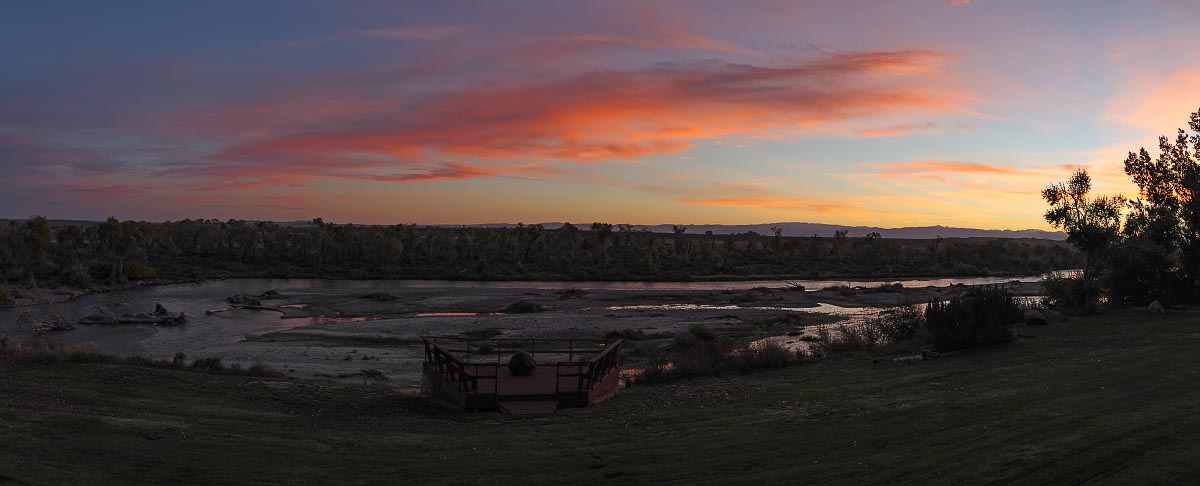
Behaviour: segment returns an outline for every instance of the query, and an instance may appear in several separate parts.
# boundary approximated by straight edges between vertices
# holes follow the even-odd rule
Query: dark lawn
[[[597,408],[567,410],[552,419],[513,419],[493,414],[457,414],[428,410],[419,399],[390,394],[382,388],[221,375],[120,365],[65,364],[0,366],[0,484],[346,484],[731,483],[959,484],[968,483],[1193,483],[1200,473],[1200,314],[1153,315],[1130,311],[1037,328],[1019,326],[1019,333],[1038,337],[917,364],[873,364],[867,360],[839,359],[772,372],[631,389]]]

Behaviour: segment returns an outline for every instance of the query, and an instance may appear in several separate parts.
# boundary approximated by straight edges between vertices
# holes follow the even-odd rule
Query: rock
[[[100,315],[90,315],[80,319],[78,324],[117,324],[117,319],[113,317],[106,316]]]
[[[1048,323],[1064,322],[1068,320],[1067,316],[1061,312],[1051,309],[1044,309],[1040,311],[1045,315],[1045,316]]]
[[[1024,319],[1024,323],[1028,325],[1047,325],[1048,321],[1046,315],[1041,311],[1034,309],[1030,309],[1025,312]]]
[[[1160,314],[1164,312],[1164,308],[1162,304],[1157,300],[1155,300],[1148,305],[1147,309],[1151,312]]]
[[[373,292],[360,296],[360,298],[382,302],[394,301],[398,298],[393,295],[389,294],[385,292]]]
[[[525,351],[519,351],[512,356],[508,362],[508,366],[510,373],[516,376],[531,376],[538,366],[535,360],[531,354]]]
[[[257,297],[243,294],[239,294],[228,297],[227,299],[231,304],[261,306],[262,304],[261,300]]]

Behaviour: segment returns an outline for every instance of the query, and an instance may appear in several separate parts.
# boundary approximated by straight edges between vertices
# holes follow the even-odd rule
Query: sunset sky
[[[310,2],[312,1],[6,2],[0,16],[0,217],[104,218],[139,219],[228,218],[379,223],[576,222],[730,224],[794,221],[883,226],[944,225],[989,228],[1046,228],[1039,190],[1079,166],[1091,169],[1101,192],[1132,192],[1120,168],[1126,153],[1186,125],[1187,114],[1200,108],[1200,4],[1190,0],[1127,1],[905,0],[803,2],[653,1]]]

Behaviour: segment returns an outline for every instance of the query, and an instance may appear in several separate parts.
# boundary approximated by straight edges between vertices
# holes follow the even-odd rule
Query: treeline
[[[1191,133],[1180,129],[1174,138],[1159,137],[1159,156],[1153,158],[1145,148],[1129,153],[1124,163],[1125,172],[1139,189],[1139,196],[1131,202],[1120,196],[1092,196],[1090,175],[1084,170],[1077,170],[1070,180],[1049,186],[1042,193],[1050,206],[1045,219],[1068,232],[1068,242],[1080,250],[1086,259],[1080,278],[1055,281],[1047,288],[1067,311],[1091,311],[1101,304],[1144,305],[1158,300],[1163,305],[1200,302],[1200,109],[1190,116]]]
[[[585,229],[568,224],[552,230],[534,224],[508,228],[457,228],[331,224],[318,219],[310,225],[290,226],[267,222],[200,220],[158,223],[111,220],[96,224],[53,224],[41,217],[0,225],[0,278],[19,286],[34,280],[44,286],[58,285],[85,288],[135,281],[200,279],[226,277],[504,279],[633,279],[661,280],[699,278],[925,276],[1024,274],[1078,266],[1079,255],[1059,243],[1037,240],[885,240],[874,234],[853,238],[841,232],[834,238],[769,236],[751,233],[733,235],[689,234],[680,226],[674,234],[654,233],[627,225],[593,224]]]

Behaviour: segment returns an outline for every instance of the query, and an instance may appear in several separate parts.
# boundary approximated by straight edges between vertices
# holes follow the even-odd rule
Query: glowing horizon
[[[1100,193],[1132,193],[1120,166],[1127,151],[1155,147],[1157,135],[1174,133],[1200,105],[1200,62],[1179,48],[1195,38],[1189,21],[1200,9],[1186,1],[1108,2],[1080,7],[1013,0],[848,1],[727,5],[721,2],[471,3],[453,4],[280,2],[179,4],[144,2],[9,7],[0,23],[0,57],[7,73],[0,78],[0,217],[173,220],[203,218],[292,221],[313,219],[370,224],[464,224],[599,221],[640,225],[800,222],[887,227],[944,226],[992,229],[1048,229],[1039,190],[1081,166],[1090,170]]]

